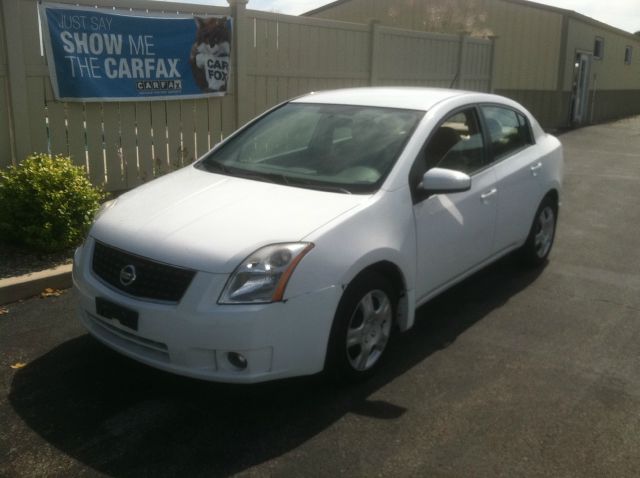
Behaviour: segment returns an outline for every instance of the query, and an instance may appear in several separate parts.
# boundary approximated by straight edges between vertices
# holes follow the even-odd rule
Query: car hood
[[[163,262],[212,273],[230,273],[253,251],[265,245],[283,242],[294,242],[302,240],[313,231],[353,208],[365,202],[369,196],[337,193],[305,189],[253,180],[220,175],[199,170],[193,167],[186,168],[153,181],[121,196],[95,221],[90,234],[94,239],[129,252]]]

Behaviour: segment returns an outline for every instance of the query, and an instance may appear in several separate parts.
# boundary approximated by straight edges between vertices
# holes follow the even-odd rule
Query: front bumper
[[[248,305],[220,305],[216,303],[229,275],[198,272],[180,302],[174,305],[137,299],[126,295],[105,284],[93,274],[91,269],[93,241],[89,238],[84,246],[77,251],[74,259],[73,282],[77,293],[79,318],[92,335],[111,348],[138,361],[163,370],[195,378],[225,382],[250,383],[316,373],[323,369],[332,320],[340,297],[338,288],[333,286],[291,298],[284,302]],[[96,311],[97,296],[138,312],[138,331],[123,326],[119,321],[101,317]],[[230,351],[240,354],[247,360],[246,368],[241,369],[228,359]]]

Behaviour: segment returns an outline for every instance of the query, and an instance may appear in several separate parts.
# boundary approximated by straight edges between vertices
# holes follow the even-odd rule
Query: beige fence
[[[46,61],[42,55],[36,0],[2,0],[0,15],[0,167],[15,163],[33,151],[69,154],[77,164],[86,166],[92,181],[110,190],[129,189],[166,171],[191,162],[240,125],[275,104],[306,92],[333,88],[374,85],[429,85],[487,91],[491,89],[493,44],[489,41],[470,38],[466,36],[423,33],[384,27],[376,24],[364,25],[246,10],[244,0],[229,0],[229,8],[145,0],[95,0],[86,5],[132,10],[201,15],[233,15],[234,29],[232,84],[228,95],[221,98],[141,102],[97,103],[57,102],[53,97]]]

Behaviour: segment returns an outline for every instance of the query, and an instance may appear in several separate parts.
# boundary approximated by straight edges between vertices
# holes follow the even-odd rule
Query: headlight
[[[296,266],[304,256],[308,252],[313,248],[313,243],[286,243],[267,246],[256,251],[243,261],[230,277],[220,297],[218,302],[222,304],[261,303],[268,303],[282,300],[287,283]]]

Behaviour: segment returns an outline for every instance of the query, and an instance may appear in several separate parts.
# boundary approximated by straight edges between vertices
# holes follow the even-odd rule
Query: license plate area
[[[117,320],[122,325],[135,331],[138,331],[138,312],[112,302],[98,296],[95,300],[97,314],[108,319]]]

